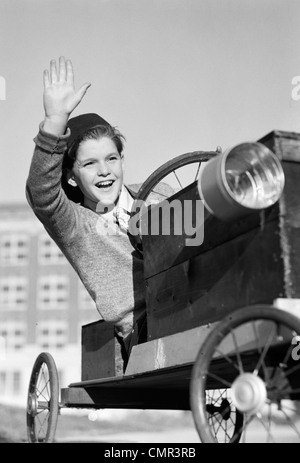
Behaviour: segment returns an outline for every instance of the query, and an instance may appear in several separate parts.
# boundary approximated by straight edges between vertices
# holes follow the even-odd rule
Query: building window
[[[25,277],[6,277],[0,279],[0,310],[13,309],[19,310],[23,310],[26,308],[27,298],[27,286],[28,282]]]
[[[0,327],[0,338],[4,340],[3,344],[6,351],[11,350],[18,350],[24,347],[26,343],[26,327],[25,322],[19,321],[4,321],[6,322],[1,322]]]
[[[97,310],[96,305],[94,301],[80,280],[79,279],[78,299],[78,305],[79,309],[89,310],[90,309]]]
[[[67,344],[68,340],[68,329],[66,321],[47,320],[43,320],[39,322],[38,321],[36,338],[38,343],[42,349],[62,349]]]
[[[39,263],[48,265],[51,264],[55,264],[66,263],[66,259],[62,252],[56,244],[50,237],[47,233],[42,233],[39,237],[38,247]]]
[[[29,236],[25,234],[21,233],[8,233],[0,235],[0,264],[5,266],[10,265],[27,265],[29,261]]]
[[[43,276],[38,279],[38,309],[68,309],[69,289],[69,281],[67,276],[63,275],[46,275],[48,276]]]

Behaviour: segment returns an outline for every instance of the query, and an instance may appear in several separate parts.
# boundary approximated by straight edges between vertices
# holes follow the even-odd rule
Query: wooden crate
[[[231,223],[225,223],[212,216],[207,215],[204,228],[204,243],[199,246],[185,246],[186,235],[177,236],[149,235],[143,236],[147,308],[148,316],[148,341],[217,321],[236,308],[258,303],[273,303],[274,299],[283,297],[300,298],[300,282],[299,278],[300,260],[300,134],[280,131],[273,131],[258,141],[269,147],[282,162],[286,180],[284,191],[278,203],[268,209]],[[173,197],[182,201],[187,199],[200,200],[196,182]]]
[[[82,354],[81,363],[81,381],[119,376],[123,374],[123,363],[121,359],[120,347],[114,336],[114,328],[112,324],[101,320],[82,326],[82,332],[81,339],[82,345],[81,356]]]

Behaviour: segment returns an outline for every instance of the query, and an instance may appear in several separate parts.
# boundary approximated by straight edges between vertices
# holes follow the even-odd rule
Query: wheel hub
[[[232,401],[236,408],[242,412],[247,413],[254,414],[258,412],[264,404],[267,397],[267,393],[266,389],[265,384],[261,378],[251,373],[243,373],[236,379],[232,385]]]
[[[34,394],[29,394],[28,398],[27,409],[27,413],[32,416],[36,416],[38,407],[38,403],[36,395],[33,393]]]

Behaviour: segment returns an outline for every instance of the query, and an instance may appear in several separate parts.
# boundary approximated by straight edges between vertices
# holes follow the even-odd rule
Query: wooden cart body
[[[192,366],[202,344],[217,322],[238,308],[259,304],[275,304],[300,310],[300,189],[300,134],[280,131],[273,131],[258,141],[269,147],[281,161],[285,175],[285,187],[281,198],[274,206],[234,222],[225,223],[210,215],[205,223],[203,244],[199,246],[185,246],[185,234],[180,236],[148,235],[143,238],[148,329],[148,341],[133,347],[125,374],[118,372],[115,364],[116,346],[112,324],[101,321],[82,326],[82,380],[61,390],[62,407],[175,409],[190,409],[189,390]],[[196,201],[199,197],[196,181],[169,199],[190,200]],[[254,341],[249,333],[245,333],[245,346]]]

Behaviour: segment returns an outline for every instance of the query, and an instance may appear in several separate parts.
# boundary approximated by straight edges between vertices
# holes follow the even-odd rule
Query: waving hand
[[[58,66],[57,65],[55,60],[51,60],[50,65],[50,71],[45,70],[43,75],[44,85],[44,93],[43,98],[45,114],[44,129],[46,131],[56,135],[60,135],[64,133],[69,116],[76,107],[81,101],[90,85],[90,83],[85,83],[76,91],[74,87],[74,78],[72,62],[60,56]]]

